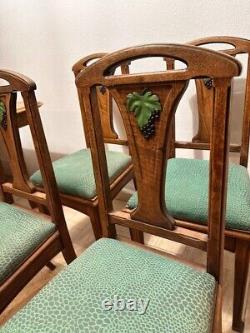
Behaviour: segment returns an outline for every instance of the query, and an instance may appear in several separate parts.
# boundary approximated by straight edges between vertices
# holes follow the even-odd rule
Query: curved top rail
[[[72,67],[72,71],[74,72],[75,76],[79,74],[83,68],[87,67],[87,66],[89,62],[94,60],[98,60],[108,54],[106,53],[102,52],[104,53],[95,53],[84,57],[77,61]]]
[[[29,91],[36,90],[36,86],[35,82],[26,76],[11,70],[0,69],[0,79],[2,79],[8,82],[9,84],[8,88],[13,91]],[[0,92],[6,92],[6,86],[0,86]]]
[[[211,50],[190,45],[172,44],[148,44],[124,49],[107,55],[88,67],[76,77],[76,86],[92,86],[98,84],[102,84],[108,86],[115,84],[126,84],[154,82],[161,82],[173,80],[186,80],[197,77],[228,78],[239,75],[241,71],[241,63],[227,55]],[[113,70],[122,64],[122,63],[145,57],[167,57],[182,61],[188,65],[186,69],[149,73],[129,74],[112,76]]]
[[[212,36],[210,37],[206,37],[195,40],[192,41],[188,43],[189,45],[200,46],[208,44],[214,44],[216,43],[221,44],[228,44],[234,47],[231,49],[220,50],[228,54],[233,55],[239,54],[242,53],[250,53],[250,40],[244,38],[229,36]]]

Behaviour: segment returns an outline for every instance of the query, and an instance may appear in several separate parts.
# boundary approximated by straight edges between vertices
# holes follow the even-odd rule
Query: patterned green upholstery
[[[6,279],[38,246],[52,234],[55,229],[55,225],[54,224],[40,218],[14,206],[4,203],[0,203],[0,282]]]
[[[96,188],[90,150],[88,149],[84,149],[55,161],[53,164],[55,174],[58,186],[60,192],[71,195],[79,196],[88,199],[93,198],[96,194]],[[123,153],[112,151],[107,151],[106,154],[110,181],[113,181],[125,168],[131,161],[131,157],[128,155]],[[42,178],[39,170],[33,174],[30,179],[35,186],[42,186]]]
[[[202,224],[207,224],[208,208],[208,192],[209,170],[209,164],[207,160],[187,159],[181,158],[169,159],[167,168],[166,185],[166,203],[169,213],[174,217],[178,219],[188,220]],[[246,230],[250,230],[250,182],[248,173],[246,168],[236,164],[230,164],[229,169],[228,195],[227,200],[226,223],[227,227],[233,229]],[[137,206],[137,194],[135,193],[130,199],[127,205],[131,210]]]
[[[109,333],[115,332],[124,333],[160,332],[177,333],[208,333],[213,314],[213,310],[215,291],[215,278],[208,273],[196,271],[192,268],[153,253],[131,247],[116,240],[108,239],[102,239],[96,242],[54,279],[1,329],[0,333],[21,333],[25,332],[48,333],[104,332]],[[127,300],[132,298],[150,300],[145,314],[140,314],[136,311],[116,311],[112,309],[108,311],[103,310],[102,303],[106,298],[113,299],[114,295]]]

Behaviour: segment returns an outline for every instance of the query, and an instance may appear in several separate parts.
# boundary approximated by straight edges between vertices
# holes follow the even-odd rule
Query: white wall
[[[72,64],[81,57],[93,52],[110,51],[133,45],[154,42],[185,42],[200,37],[214,35],[232,35],[250,38],[250,0],[144,0],[45,0],[0,0],[0,67],[12,69],[23,73],[31,77],[37,83],[38,91],[38,98],[44,102],[42,117],[51,153],[68,153],[83,147],[82,128],[80,115],[73,75],[71,69]],[[191,136],[195,129],[193,122],[193,116],[188,103],[182,103],[178,118],[178,133],[183,134],[184,138]],[[23,140],[26,148],[30,149],[30,142],[25,131]]]

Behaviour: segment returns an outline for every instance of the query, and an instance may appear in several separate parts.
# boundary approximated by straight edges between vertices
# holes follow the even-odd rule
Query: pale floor
[[[36,276],[23,290],[7,308],[2,315],[0,319],[0,326],[19,309],[21,308],[66,265],[62,255],[58,255],[52,260],[56,267],[55,271],[51,271],[46,267],[39,273]],[[64,208],[66,218],[70,233],[77,255],[79,255],[89,246],[94,242],[94,238],[90,222],[87,216],[68,208]],[[145,240],[146,244],[154,249],[166,252],[171,255],[176,255],[183,261],[189,260],[199,265],[204,265],[206,256],[202,251],[194,249],[151,235],[146,235]],[[225,269],[224,274],[225,278],[224,285],[223,325],[223,333],[232,333],[231,325],[232,315],[233,276],[234,259],[234,255],[228,252],[225,252]],[[124,241],[129,241],[129,236],[128,231],[124,228],[118,228],[118,237]],[[247,307],[246,324],[244,333],[250,333],[250,302],[248,302]],[[124,204],[120,201],[116,201],[116,207]]]

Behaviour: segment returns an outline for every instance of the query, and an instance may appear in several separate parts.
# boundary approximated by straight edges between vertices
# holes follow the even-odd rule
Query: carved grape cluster
[[[206,78],[208,79],[204,79],[204,83],[207,88],[210,89],[213,87],[213,80],[210,78]]]
[[[150,117],[148,123],[141,128],[140,128],[143,135],[146,139],[147,139],[154,135],[155,133],[155,121],[159,119],[160,115],[160,112],[158,111],[153,111],[153,112]]]
[[[159,119],[160,115],[160,111],[162,110],[159,97],[155,94],[148,90],[144,90],[142,93],[134,92],[127,95],[127,107],[129,112],[134,112],[138,126],[140,130],[144,137],[144,138],[148,139],[155,134],[155,121]]]

